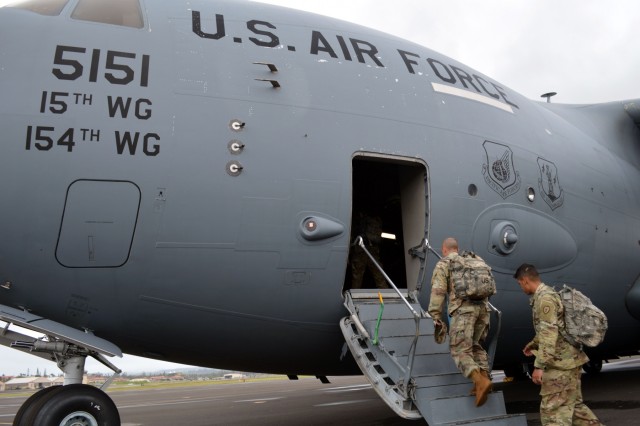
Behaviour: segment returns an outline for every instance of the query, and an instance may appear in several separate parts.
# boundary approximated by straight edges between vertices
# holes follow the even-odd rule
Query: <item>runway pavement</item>
[[[268,425],[288,426],[293,425],[415,425],[423,422],[401,419],[381,401],[363,377],[330,377],[331,384],[323,384],[317,379],[306,378],[296,381],[281,380],[162,389],[116,390],[109,392],[119,409],[123,426],[141,425],[170,426],[187,424],[192,426],[231,425],[263,426]],[[586,402],[607,426],[638,425],[640,417],[640,359],[634,358],[605,365],[602,372],[595,376],[583,375],[583,393]],[[501,374],[495,373],[496,388],[504,392],[508,413],[526,413],[528,425],[540,425],[538,411],[538,388],[530,382],[503,383]],[[11,424],[13,417],[26,397],[0,398],[0,425]]]

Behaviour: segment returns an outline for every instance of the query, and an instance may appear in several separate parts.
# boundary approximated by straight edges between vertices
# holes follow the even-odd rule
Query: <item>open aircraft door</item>
[[[352,207],[350,260],[345,279],[345,290],[356,288],[375,288],[383,281],[380,275],[369,268],[362,269],[360,260],[366,259],[364,252],[354,244],[356,236],[361,235],[382,267],[399,286],[411,292],[419,293],[424,281],[424,270],[426,261],[424,247],[419,247],[428,235],[429,221],[429,202],[427,168],[425,163],[418,159],[388,156],[378,154],[358,153],[352,160]]]

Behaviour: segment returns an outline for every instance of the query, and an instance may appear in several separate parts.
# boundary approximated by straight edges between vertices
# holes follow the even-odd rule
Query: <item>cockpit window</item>
[[[9,7],[23,9],[43,15],[52,16],[58,16],[69,0],[21,0],[7,5],[6,7]]]
[[[72,13],[71,18],[75,19],[136,28],[142,28],[144,24],[140,7],[139,0],[80,0]]]

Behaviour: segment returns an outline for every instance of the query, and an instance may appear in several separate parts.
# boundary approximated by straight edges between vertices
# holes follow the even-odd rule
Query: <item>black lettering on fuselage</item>
[[[384,68],[384,66],[381,62],[375,55],[378,53],[378,49],[372,44],[368,42],[360,40],[350,38],[351,43],[354,49],[356,55],[360,63],[365,63],[365,59],[363,54],[367,54],[378,66]],[[369,48],[367,49],[360,47],[363,45]]]
[[[367,55],[377,66],[385,68],[380,60],[375,56],[378,52],[378,49],[372,44],[365,41],[349,38],[349,41],[359,62],[364,64],[367,60],[366,57]],[[338,55],[336,51],[322,33],[318,31],[313,31],[312,34],[310,54],[318,55],[321,52],[327,52],[333,59],[338,59]],[[342,36],[338,35],[336,37],[345,60],[352,61],[352,56],[348,46],[345,40]]]
[[[343,37],[338,35],[337,38],[343,53],[345,59],[349,61],[353,60],[352,59],[351,55],[348,49],[346,42],[345,42]]]
[[[509,101],[507,98],[503,88],[499,86],[494,83],[492,83],[492,85],[498,92],[504,101],[508,104],[514,107],[519,109],[518,105],[515,104]]]
[[[406,51],[401,50],[397,49],[402,58],[408,71],[412,74],[416,74],[414,70],[413,65],[418,65],[418,62],[408,58],[409,55],[418,59],[421,57],[419,55]]]
[[[150,150],[149,141],[151,139],[155,139],[153,140],[159,141],[160,139],[159,135],[155,133],[149,133],[144,136],[143,152],[148,156],[157,156],[160,151],[160,146],[157,144],[153,144]]]
[[[465,82],[466,80],[477,92],[481,92],[476,86],[473,81],[471,76],[465,71],[459,68],[452,65],[451,64],[451,69],[454,71],[458,78],[465,88],[469,88]]]
[[[213,39],[218,40],[226,36],[225,30],[225,26],[224,19],[223,15],[216,14],[216,33],[207,33],[202,31],[201,20],[201,16],[199,11],[192,11],[192,31],[197,35],[203,38]]]
[[[248,39],[258,46],[267,47],[275,47],[280,44],[279,39],[276,35],[270,32],[262,30],[257,29],[256,26],[260,25],[265,26],[272,29],[277,29],[274,25],[268,22],[264,21],[255,20],[247,21],[247,28],[255,34],[262,35],[268,37],[270,41],[264,41],[257,38],[251,37]]]
[[[456,83],[456,80],[449,68],[443,63],[432,58],[428,58],[427,61],[435,73],[441,80],[452,84]],[[437,63],[440,67],[440,68],[446,70],[447,76],[443,76],[436,65]]]
[[[140,134],[139,132],[135,132],[132,139],[132,135],[131,132],[125,131],[121,133],[118,131],[115,132],[116,140],[116,148],[119,155],[123,154],[126,147],[128,150],[130,155],[135,155],[137,150]],[[150,148],[150,138],[159,141],[160,139],[159,135],[155,133],[146,133],[143,138],[143,153],[148,156],[157,156],[160,151],[160,146],[157,144],[153,144]]]
[[[489,91],[486,87],[485,84],[489,84],[488,82],[481,77],[475,74],[473,74],[474,79],[479,83],[485,93],[486,93],[490,96],[496,99],[499,99],[500,97],[498,94],[490,92]]]
[[[116,97],[115,100],[110,96],[108,96],[108,112],[110,117],[114,118],[118,112],[122,118],[128,118],[129,110],[133,98],[126,98],[125,102],[122,97]],[[143,109],[141,105],[145,104],[151,106],[152,102],[147,99],[138,99],[135,103],[135,108],[134,113],[137,118],[143,120],[149,119],[152,113],[150,108]]]
[[[333,58],[339,58],[335,52],[321,32],[317,31],[313,31],[312,33],[311,48],[310,53],[317,56],[319,52],[325,52],[329,54]]]
[[[447,65],[433,58],[428,58],[427,61],[438,78],[447,83],[454,84],[460,83],[466,89],[472,87],[479,93],[483,92],[495,99],[500,99],[511,106],[519,109],[518,105],[510,102],[503,88],[493,83],[489,83],[484,79],[475,74],[470,74],[461,68],[451,65]],[[415,62],[406,58],[401,51],[406,66],[412,69],[411,65]],[[486,87],[490,84],[498,92],[496,93],[491,91]],[[476,83],[481,87],[479,89]]]

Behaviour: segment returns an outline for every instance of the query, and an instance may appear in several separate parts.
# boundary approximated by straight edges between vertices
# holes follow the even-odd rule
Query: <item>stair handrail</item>
[[[488,355],[489,367],[491,371],[493,368],[494,360],[497,349],[497,345],[498,339],[501,329],[502,312],[489,302],[488,301],[489,308],[496,314],[498,319],[497,323],[497,328],[495,332],[494,336],[490,343],[487,351]]]
[[[376,267],[382,274],[387,282],[389,283],[392,288],[399,296],[407,307],[412,313],[415,318],[421,318],[420,314],[414,310],[412,306],[385,272],[380,265],[368,250],[365,245],[362,237],[358,235],[354,243],[362,248]]]
[[[382,274],[386,280],[408,308],[412,314],[416,325],[416,332],[409,351],[407,367],[403,384],[403,386],[398,386],[405,398],[410,399],[410,384],[411,376],[414,364],[415,354],[417,347],[417,342],[419,338],[419,328],[422,315],[415,310],[393,282],[373,256],[367,249],[361,236],[356,237],[355,244],[361,247],[377,268]]]

